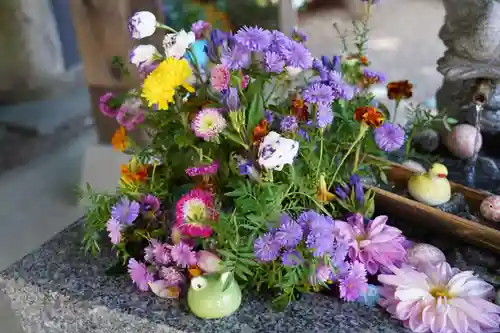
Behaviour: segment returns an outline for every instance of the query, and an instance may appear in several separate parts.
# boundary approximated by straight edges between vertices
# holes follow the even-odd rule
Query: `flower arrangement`
[[[129,28],[133,38],[141,39],[161,30],[166,31],[163,54],[151,45],[136,46],[129,57],[143,78],[141,87],[122,96],[106,94],[101,98],[101,109],[104,114],[115,118],[121,126],[112,139],[113,147],[131,155],[130,163],[122,166],[119,186],[114,194],[95,193],[88,187],[89,206],[84,242],[87,249],[96,252],[100,247],[100,234],[105,233],[137,288],[167,298],[184,297],[190,278],[231,272],[243,288],[272,293],[276,305],[286,306],[302,292],[336,290],[343,300],[373,304],[379,287],[369,283],[378,273],[383,286],[380,304],[415,331],[465,332],[464,327],[489,328],[500,319],[500,307],[488,302],[486,284],[466,273],[443,272],[450,286],[445,291],[437,279],[434,285],[425,279],[437,278],[418,265],[408,266],[408,243],[400,230],[386,224],[387,216],[374,216],[374,194],[364,184],[364,179],[380,172],[382,165],[365,160],[367,154],[383,154],[400,149],[405,143],[405,131],[396,124],[385,121],[388,117],[385,107],[376,106],[369,90],[371,85],[384,82],[383,74],[369,70],[363,42],[356,44],[359,50],[341,57],[315,59],[305,45],[305,36],[296,30],[291,38],[278,31],[270,31],[257,27],[244,27],[234,34],[211,28],[209,24],[194,23],[190,32],[178,31],[157,22],[150,12],[138,12],[130,19]],[[137,147],[126,135],[139,125],[151,135],[147,147]],[[191,46],[196,39],[205,39],[208,62],[201,64]],[[453,317],[444,318],[438,307],[453,303]],[[485,310],[472,319],[471,306]],[[454,322],[466,318],[468,325]]]

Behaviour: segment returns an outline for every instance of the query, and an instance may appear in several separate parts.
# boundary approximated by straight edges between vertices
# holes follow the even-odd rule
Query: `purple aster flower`
[[[170,263],[172,258],[171,257],[170,250],[167,245],[162,243],[157,240],[153,239],[150,243],[145,249],[145,254],[144,259],[148,262],[160,265],[165,265]]]
[[[332,109],[330,105],[322,104],[318,104],[317,110],[316,113],[316,126],[319,128],[323,129],[329,126],[333,121],[334,115]]]
[[[246,27],[246,26],[238,30],[234,37],[237,43],[243,46],[250,51],[263,51],[267,49],[270,45],[272,41],[272,36],[271,32],[260,27]]]
[[[156,213],[160,208],[160,200],[156,196],[149,194],[144,196],[143,196],[141,200],[142,208],[143,211],[148,212]]]
[[[160,271],[160,277],[164,280],[166,281],[168,286],[178,286],[184,283],[185,281],[185,276],[175,268],[173,267],[162,267]]]
[[[140,205],[137,201],[131,201],[127,198],[123,198],[118,201],[118,203],[113,206],[111,210],[111,214],[112,218],[116,220],[125,225],[129,225],[133,223],[139,215]]]
[[[128,263],[128,271],[131,279],[141,291],[147,291],[149,288],[149,282],[153,282],[154,278],[152,273],[149,272],[147,266],[143,263],[139,262],[134,259],[130,259]]]
[[[317,257],[321,257],[329,253],[333,250],[335,243],[335,236],[333,231],[327,232],[322,232],[319,230],[312,230],[307,237],[306,242],[307,247],[313,252],[313,256]]]
[[[286,61],[287,66],[303,69],[311,69],[313,62],[313,57],[309,50],[302,44],[292,41],[283,51],[283,55]]]
[[[145,261],[150,263],[154,263],[155,259],[155,255],[157,252],[158,247],[162,247],[162,243],[155,239],[153,239],[149,242],[151,243],[144,249],[145,256],[144,254],[144,259]]]
[[[238,93],[238,89],[231,87],[223,94],[222,98],[224,103],[226,107],[229,111],[237,111],[240,107],[240,103]]]
[[[386,152],[392,152],[400,149],[403,145],[405,141],[405,133],[403,129],[399,126],[394,124],[388,123],[384,123],[383,125],[375,129],[374,136],[375,142],[380,149]]]
[[[110,218],[107,222],[106,226],[111,243],[115,245],[120,243],[121,239],[121,232],[124,227],[119,221],[113,218]]]
[[[298,216],[297,223],[301,226],[303,230],[310,230],[310,225],[313,223],[311,222],[321,218],[321,215],[319,214],[315,211],[311,210],[308,210],[303,212]]]
[[[366,270],[364,266],[361,262],[355,261],[351,266],[347,275],[340,283],[340,296],[343,300],[350,301],[355,301],[363,294],[368,290],[368,285],[366,275]]]
[[[303,43],[307,41],[307,35],[297,27],[296,26],[293,30],[292,35],[292,39],[297,42],[299,43]]]
[[[301,128],[300,128],[295,132],[305,141],[309,141],[310,139],[310,137],[306,130],[305,130]]]
[[[307,103],[314,104],[314,103],[319,104],[329,105],[333,102],[334,98],[333,91],[331,87],[325,84],[321,83],[315,83],[304,89],[303,94],[304,99]]]
[[[337,186],[335,190],[335,194],[342,200],[347,200],[348,198],[348,194],[341,186]]]
[[[297,246],[301,242],[303,235],[303,230],[301,226],[296,222],[291,219],[289,215],[283,214],[280,221],[280,226],[275,235],[275,240],[280,243],[281,246],[289,248],[293,248]]]
[[[272,30],[271,33],[272,38],[270,46],[268,51],[274,52],[283,56],[289,49],[290,48],[293,41],[287,36],[280,31],[276,30]]]
[[[318,284],[318,282],[325,283],[330,280],[331,280],[332,276],[332,272],[329,266],[322,263],[316,267],[315,276],[313,277],[313,281],[312,281],[314,285]]]
[[[301,254],[296,250],[288,250],[283,253],[281,258],[284,266],[289,266],[291,267],[296,266],[301,264],[305,261],[304,260]]]
[[[266,72],[275,73],[279,74],[280,73],[284,70],[285,62],[282,58],[278,53],[269,51],[265,53],[264,60],[264,68]]]
[[[180,267],[184,268],[195,265],[197,261],[196,254],[192,249],[192,247],[185,243],[181,242],[173,246],[171,250],[171,256],[174,262]]]
[[[264,262],[271,261],[275,260],[279,255],[280,249],[280,245],[275,239],[273,233],[266,233],[261,236],[255,240],[254,245],[254,253],[257,259]]]
[[[231,48],[229,47],[225,47],[222,49],[221,62],[224,66],[231,70],[238,70],[249,67],[251,63],[251,56],[249,52],[240,46],[237,45]]]
[[[208,32],[211,28],[210,22],[209,24],[208,22],[201,20],[197,20],[199,21],[194,22],[191,27],[191,31],[195,34],[196,39],[203,39],[206,32]]]
[[[298,124],[297,119],[295,116],[291,115],[283,118],[280,124],[281,131],[284,132],[291,132],[295,131],[298,127]]]
[[[364,82],[368,84],[377,84],[385,82],[385,77],[383,73],[374,71],[367,68],[363,69],[363,74]]]
[[[269,125],[270,124],[274,121],[274,115],[273,111],[269,110],[265,110],[264,112],[265,118]]]

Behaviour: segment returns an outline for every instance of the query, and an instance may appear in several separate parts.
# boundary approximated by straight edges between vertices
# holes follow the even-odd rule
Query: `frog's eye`
[[[205,278],[200,276],[198,277],[196,277],[191,280],[191,287],[196,291],[198,291],[203,289],[207,286],[207,282]]]

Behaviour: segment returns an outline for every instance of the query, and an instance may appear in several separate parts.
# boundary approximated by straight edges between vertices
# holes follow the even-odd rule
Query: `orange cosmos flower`
[[[357,59],[362,65],[367,66],[369,65],[369,59],[365,56],[354,55],[350,55],[345,58],[348,60]]]
[[[253,131],[252,136],[252,137],[254,144],[260,142],[260,140],[268,134],[269,130],[268,124],[267,120],[264,119],[259,122],[259,123],[255,128]]]
[[[201,275],[202,273],[199,267],[195,266],[192,266],[188,268],[188,272],[190,276],[190,278],[193,278]]]
[[[355,110],[354,117],[355,120],[363,123],[371,127],[378,127],[382,125],[384,121],[384,115],[380,112],[374,107],[368,106],[362,106],[364,107],[359,107]]]
[[[132,168],[128,165],[124,164],[122,165],[121,166],[121,171],[122,179],[127,183],[135,183],[144,182],[146,179],[148,175],[148,166],[144,165],[137,165],[133,168]]]
[[[305,102],[302,98],[293,98],[292,101],[292,114],[300,121],[307,121],[309,116],[308,112],[308,108]]]
[[[125,128],[121,125],[115,132],[112,137],[111,143],[112,143],[114,149],[121,152],[127,148],[128,146],[128,142]]]
[[[398,101],[404,99],[408,99],[412,97],[412,92],[413,84],[412,84],[407,80],[403,80],[405,81],[399,81],[391,82],[387,84],[387,95],[389,99]]]

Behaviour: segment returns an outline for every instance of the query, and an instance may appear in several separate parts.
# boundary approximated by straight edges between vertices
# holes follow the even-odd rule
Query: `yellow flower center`
[[[192,221],[194,222],[199,221],[203,221],[206,217],[206,212],[204,203],[196,200],[193,200],[189,205],[186,213],[188,221]]]
[[[449,299],[453,298],[454,297],[453,295],[449,293],[448,289],[445,287],[441,287],[441,286],[439,287],[435,287],[431,289],[429,293],[435,298],[438,298],[443,297]]]

